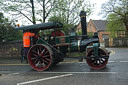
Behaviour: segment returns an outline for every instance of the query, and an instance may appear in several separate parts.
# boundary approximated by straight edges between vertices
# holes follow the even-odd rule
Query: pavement
[[[15,64],[20,65],[27,65],[29,63],[26,63],[25,59],[21,64],[21,57],[0,57],[0,65],[17,65]],[[62,62],[59,63],[66,63],[77,62],[81,62],[79,60],[83,57],[68,57],[64,58],[64,61]],[[109,49],[110,55],[114,54],[116,52],[114,51]]]
[[[9,57],[3,58],[5,57],[0,57],[0,65],[9,64],[21,64],[21,62],[20,58],[13,57]],[[25,65],[25,62],[24,63]]]
[[[0,65],[9,65],[10,64],[11,65],[16,64],[21,65],[19,64],[23,65],[22,64],[24,65],[25,64],[29,64],[25,62],[27,61],[25,60],[21,63],[21,58],[19,57],[20,58],[16,57],[5,57],[7,58],[3,57],[0,57]],[[76,58],[70,57],[72,58],[64,58],[64,62],[63,60],[64,63],[75,62],[79,62],[79,59],[81,59],[81,57],[74,57]]]

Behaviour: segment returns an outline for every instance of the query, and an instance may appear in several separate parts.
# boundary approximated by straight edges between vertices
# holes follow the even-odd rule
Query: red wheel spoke
[[[46,67],[46,64],[43,62],[41,65],[44,67]]]
[[[100,61],[103,65],[104,60],[102,59],[100,59]]]
[[[45,49],[42,49],[44,50],[40,53],[44,53]]]
[[[49,63],[49,62],[45,60],[42,61],[47,64]]]
[[[37,54],[39,53],[35,51],[35,50],[31,51]]]
[[[53,52],[52,53],[51,47],[50,49],[47,45],[43,45],[39,44],[40,45],[36,45],[32,46],[28,54],[28,59],[29,63],[32,67],[34,69],[38,71],[42,71],[48,69],[51,65],[52,63],[50,62],[54,62],[52,60],[52,56],[51,56]]]
[[[47,51],[46,51],[45,54],[49,52]]]
[[[30,59],[33,60],[38,59],[35,57],[33,58]]]
[[[51,55],[45,55],[42,57],[46,58],[44,57],[49,57]]]
[[[91,58],[93,59],[86,59],[87,62],[90,67],[94,69],[101,69],[105,67],[108,61],[108,58],[101,58],[97,59],[93,58],[95,59]],[[98,49],[98,56],[103,56],[101,57],[106,56],[107,56],[107,53],[102,50],[103,49]],[[94,56],[94,51],[92,50],[88,52],[87,57],[91,57],[90,58]]]
[[[41,45],[39,48],[40,52],[43,51],[41,49]]]
[[[37,58],[34,62],[36,63],[38,60]]]
[[[99,63],[102,64],[103,64],[103,62],[100,58],[99,60]]]
[[[49,61],[51,59],[48,58],[44,58]]]
[[[40,54],[39,48],[38,50],[37,48],[37,53]]]
[[[35,66],[39,66],[40,62],[39,60],[35,65]]]
[[[95,61],[95,59],[90,60],[92,61],[93,64]]]
[[[33,56],[37,57],[39,55],[33,54]]]

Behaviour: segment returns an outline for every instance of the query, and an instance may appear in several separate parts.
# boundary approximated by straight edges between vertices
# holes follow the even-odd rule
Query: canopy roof
[[[27,26],[19,27],[14,28],[17,30],[23,30],[32,29],[36,29],[43,30],[48,29],[61,28],[63,27],[63,24],[59,22],[47,22],[49,23],[44,23],[31,25]]]

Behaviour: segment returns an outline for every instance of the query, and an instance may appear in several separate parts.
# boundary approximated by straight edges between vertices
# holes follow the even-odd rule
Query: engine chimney
[[[85,11],[81,11],[80,13],[81,21],[82,32],[82,36],[83,35],[87,37],[87,30],[86,17],[86,12]]]

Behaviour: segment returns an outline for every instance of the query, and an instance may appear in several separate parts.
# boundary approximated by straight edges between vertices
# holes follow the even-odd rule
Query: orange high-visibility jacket
[[[23,35],[23,46],[26,47],[30,47],[30,37],[36,36],[35,35],[35,33],[27,32],[26,31]]]

